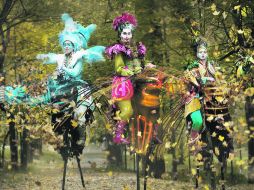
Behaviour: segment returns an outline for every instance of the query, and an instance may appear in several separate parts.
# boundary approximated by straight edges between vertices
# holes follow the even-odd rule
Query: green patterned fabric
[[[200,131],[202,128],[203,121],[202,117],[201,112],[202,111],[198,110],[194,112],[190,114],[190,115],[192,122],[192,130],[196,131]]]

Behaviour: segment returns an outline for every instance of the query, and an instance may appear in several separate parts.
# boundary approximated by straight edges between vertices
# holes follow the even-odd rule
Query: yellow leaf
[[[226,19],[227,15],[227,14],[224,10],[223,14],[222,14],[224,19]]]
[[[242,160],[238,160],[236,163],[236,165],[241,166],[242,166],[246,163]]]
[[[108,99],[108,103],[111,105],[115,104],[114,103],[114,100],[110,99],[109,101]]]
[[[197,169],[191,169],[191,172],[194,177],[197,173],[196,170]]]
[[[226,127],[228,127],[232,126],[232,122],[225,122],[222,124]]]
[[[203,157],[202,156],[199,152],[196,157],[197,160],[200,161],[201,161]]]
[[[109,170],[108,175],[110,178],[113,174],[113,172],[111,171],[110,172]]]
[[[247,11],[246,7],[243,7],[241,11],[241,15],[244,17],[247,17]]]
[[[226,141],[224,141],[223,144],[223,146],[228,147],[228,145]]]
[[[165,148],[169,149],[170,147],[171,149],[171,143],[170,142],[166,142],[165,144]]]
[[[190,150],[192,152],[194,152],[196,150],[195,147],[196,146],[192,146]]]
[[[76,128],[78,126],[78,122],[74,121],[76,120],[71,120],[71,124],[73,128]]]
[[[76,105],[75,101],[71,101],[70,104],[69,108],[70,107],[75,107]]]
[[[254,87],[249,87],[251,88],[247,88],[244,93],[246,96],[253,96],[254,94]]]
[[[200,175],[198,178],[198,183],[201,184],[202,182],[202,177]]]
[[[214,119],[214,116],[210,115],[212,116],[209,116],[206,120],[210,122]]]
[[[217,4],[213,3],[210,8],[212,9],[210,10],[214,12],[215,10],[216,12],[216,5]]]
[[[220,11],[217,11],[217,10],[213,12],[213,16],[214,15],[216,16],[220,14]]]
[[[233,153],[229,153],[229,157],[228,160],[231,161],[234,159],[234,154]]]
[[[177,142],[176,142],[172,144],[172,147],[175,147],[177,144]]]
[[[157,121],[158,124],[161,124],[162,123],[162,119],[160,117]]]
[[[211,136],[214,137],[216,137],[217,133],[216,135],[216,132],[213,132]]]
[[[237,70],[237,78],[241,77],[244,73],[242,66],[243,65],[240,65]]]
[[[220,96],[217,96],[215,99],[220,103],[224,100],[224,98]]]
[[[226,58],[225,60],[226,62],[230,62],[231,61],[230,58]]]
[[[12,121],[12,119],[7,119],[6,122],[6,124],[10,124]]]
[[[249,60],[251,63],[254,63],[254,61],[253,57],[250,57]]]
[[[204,188],[204,190],[210,190],[208,185],[205,185]]]
[[[254,162],[254,157],[251,157],[250,161],[249,159],[249,164],[253,164]]]
[[[13,169],[12,168],[12,165],[9,164],[7,168],[9,170]]]
[[[124,185],[123,190],[130,190],[130,188],[126,185]]]
[[[221,141],[225,140],[224,139],[224,137],[220,135],[219,135],[218,139]]]
[[[52,109],[53,114],[54,113],[58,113],[60,111],[57,109]]]
[[[109,123],[107,123],[105,127],[106,129],[110,130],[111,128],[111,124]]]
[[[215,155],[219,156],[220,155],[220,151],[219,151],[218,147],[215,147]]]
[[[245,32],[242,30],[238,30],[236,31],[240,34],[243,34]]]
[[[241,6],[242,5],[236,5],[238,6],[234,6],[234,10],[240,11],[239,10]]]

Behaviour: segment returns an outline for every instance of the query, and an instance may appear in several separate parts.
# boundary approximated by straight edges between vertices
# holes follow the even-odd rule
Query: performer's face
[[[198,47],[197,56],[200,60],[207,60],[208,54],[207,53],[207,49],[203,47],[199,48]]]
[[[131,29],[127,28],[124,28],[121,33],[120,36],[121,42],[125,43],[129,43],[131,41],[132,37],[132,33]]]
[[[65,54],[69,54],[74,51],[74,48],[73,43],[69,41],[65,41],[63,45],[63,49]]]

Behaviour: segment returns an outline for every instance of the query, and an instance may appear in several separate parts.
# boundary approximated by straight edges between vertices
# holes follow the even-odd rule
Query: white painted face
[[[124,28],[121,33],[120,36],[121,42],[125,43],[129,43],[131,41],[132,37],[132,30],[129,28]]]
[[[207,60],[208,55],[207,50],[205,47],[200,47],[199,49],[198,47],[197,56],[200,60]]]
[[[67,40],[67,41],[64,42],[63,45],[64,54],[69,54],[74,51],[74,47],[72,43],[73,42],[71,42]]]

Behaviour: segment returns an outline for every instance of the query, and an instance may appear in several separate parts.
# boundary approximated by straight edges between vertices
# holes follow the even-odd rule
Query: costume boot
[[[127,138],[123,138],[122,136],[124,132],[125,128],[127,124],[127,122],[125,121],[118,121],[116,125],[115,136],[113,138],[113,142],[117,144],[128,144],[130,143],[128,139]]]

